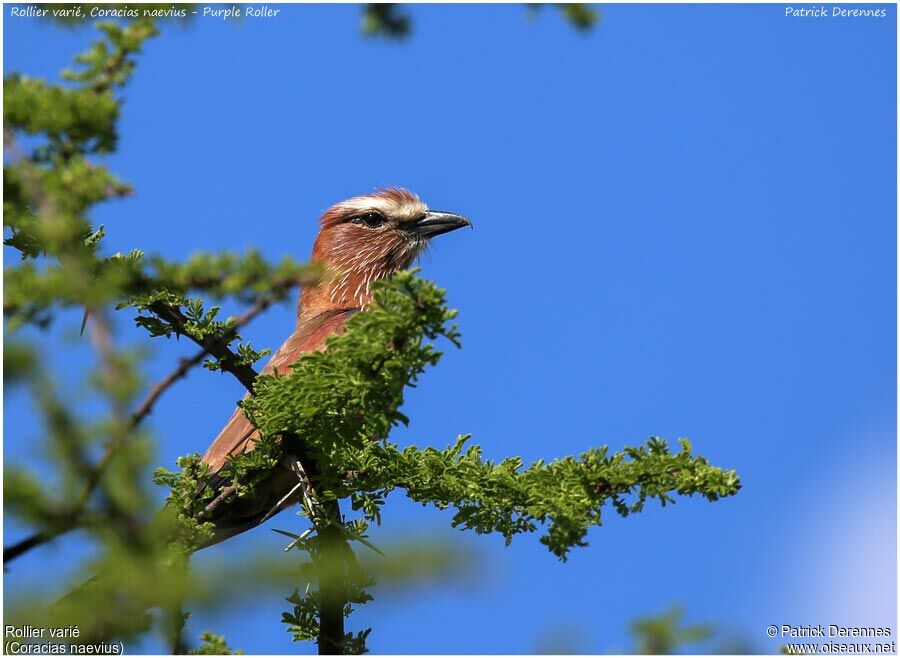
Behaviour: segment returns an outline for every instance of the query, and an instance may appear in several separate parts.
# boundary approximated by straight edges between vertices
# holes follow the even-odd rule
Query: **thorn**
[[[355,533],[345,528],[345,533],[350,539],[355,540],[361,543],[365,546],[369,548],[383,557],[387,556],[376,546],[361,535]]]
[[[284,548],[285,553],[289,551],[306,538],[314,531],[314,528],[309,528],[300,535],[277,529],[272,529],[273,531],[286,536],[294,538],[293,541]]]
[[[274,528],[271,528],[272,531],[294,539],[301,537],[295,533]]]
[[[274,505],[259,523],[263,523],[276,513],[282,509],[282,505],[300,488],[302,487],[303,483],[299,481],[292,489]]]

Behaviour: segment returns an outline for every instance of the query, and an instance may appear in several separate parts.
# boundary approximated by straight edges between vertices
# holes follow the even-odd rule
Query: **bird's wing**
[[[328,337],[343,331],[344,324],[357,309],[347,309],[323,313],[298,326],[272,357],[263,370],[261,374],[272,374],[276,369],[283,374],[288,374],[290,364],[294,363],[303,353],[322,350]],[[217,473],[226,463],[229,456],[251,449],[257,436],[255,429],[244,415],[242,409],[238,407],[222,430],[206,451],[202,461],[210,465],[210,472]]]

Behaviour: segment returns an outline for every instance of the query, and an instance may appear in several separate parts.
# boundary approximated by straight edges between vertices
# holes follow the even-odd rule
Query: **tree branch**
[[[71,529],[67,528],[53,535],[45,533],[36,533],[8,547],[4,547],[3,554],[4,565],[31,550],[50,541],[55,537]]]
[[[163,379],[153,386],[145,399],[134,413],[132,419],[135,426],[141,422],[143,418],[150,414],[153,406],[166,390],[183,377],[194,367],[200,364],[210,353],[205,347],[191,357],[181,359],[179,366]],[[237,317],[234,322],[232,332],[228,335],[222,337],[219,342],[226,344],[234,335],[238,329],[247,324],[281,298],[276,295],[271,295],[262,298],[256,304],[243,314]]]
[[[221,369],[234,375],[248,391],[252,393],[257,373],[251,366],[241,364],[239,358],[228,346],[228,342],[221,337],[212,336],[196,337],[187,330],[188,318],[182,313],[181,309],[166,303],[158,301],[149,305],[149,309],[160,318],[169,323],[177,334],[190,339],[219,361]]]
[[[344,623],[344,607],[346,603],[345,572],[346,551],[350,550],[342,529],[342,521],[339,501],[333,500],[327,503],[327,513],[331,521],[319,529],[319,535],[322,541],[322,555],[319,570],[320,575],[319,590],[320,597],[318,651],[319,655],[343,655],[345,632]]]
[[[207,504],[202,513],[203,518],[207,518],[213,514],[225,501],[228,498],[237,491],[237,487],[234,485],[230,485],[223,488],[217,493],[216,497]]]

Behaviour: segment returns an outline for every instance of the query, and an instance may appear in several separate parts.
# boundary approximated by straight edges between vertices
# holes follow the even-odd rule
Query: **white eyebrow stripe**
[[[414,201],[402,201],[381,196],[368,195],[354,198],[337,205],[342,211],[354,213],[372,210],[378,211],[388,216],[403,219],[410,219],[418,217],[427,211],[427,206],[416,198]]]

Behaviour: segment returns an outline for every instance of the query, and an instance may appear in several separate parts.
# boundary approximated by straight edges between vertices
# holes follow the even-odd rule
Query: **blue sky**
[[[530,536],[506,548],[499,539],[450,531],[448,514],[392,497],[376,539],[411,532],[460,542],[479,556],[482,584],[442,585],[376,599],[350,620],[354,629],[373,625],[373,652],[530,652],[548,635],[566,631],[585,652],[626,649],[628,621],[682,602],[691,620],[713,622],[762,650],[779,646],[764,634],[768,624],[888,625],[896,619],[896,6],[886,5],[886,18],[786,18],[784,5],[604,5],[602,22],[590,35],[579,34],[547,8],[533,17],[519,5],[412,7],[416,32],[403,44],[362,39],[356,6],[284,6],[276,19],[196,20],[149,43],[124,97],[120,149],[109,165],[137,188],[134,198],[97,209],[95,221],[106,224],[109,250],[141,249],[178,259],[199,250],[260,248],[270,258],[308,256],[319,213],[333,202],[389,184],[410,187],[433,207],[467,214],[477,229],[440,237],[422,264],[423,274],[446,288],[463,330],[463,350],[451,350],[406,398],[411,425],[393,436],[400,443],[444,445],[468,431],[489,457],[553,458],[608,443],[614,450],[655,436],[688,437],[713,463],[737,469],[745,486],[737,497],[713,504],[689,499],[624,520],[611,515],[564,565]],[[198,369],[161,402],[152,418],[162,464],[205,449],[241,395],[239,383]],[[53,79],[89,41],[93,32],[10,18],[5,7],[5,69]],[[193,634],[212,627],[252,653],[296,651],[278,619],[287,604],[273,596],[223,613],[191,619]],[[5,594],[66,569],[85,549],[75,539],[22,558],[5,577]],[[5,458],[28,460],[35,454],[33,416],[19,394],[5,397]],[[256,321],[245,333],[256,345],[277,347],[293,326],[288,305]],[[223,560],[254,547],[280,554],[282,538],[260,529],[208,552]],[[74,380],[86,358],[69,339],[52,347],[65,376]],[[187,345],[154,343],[151,376],[166,373]],[[142,340],[125,316],[118,320],[124,340]],[[71,337],[75,316],[51,335]],[[7,543],[22,531],[6,523]]]

